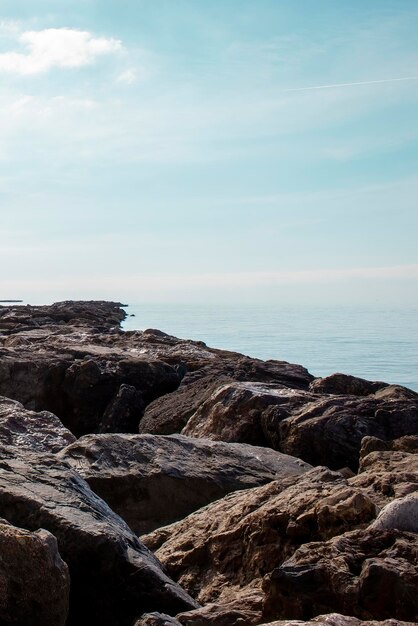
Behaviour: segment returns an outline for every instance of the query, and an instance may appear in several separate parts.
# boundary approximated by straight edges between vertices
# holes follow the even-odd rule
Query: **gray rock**
[[[0,396],[0,444],[13,445],[21,449],[26,448],[40,452],[50,452],[55,453],[77,440],[68,429],[67,430],[55,415],[47,411],[37,412],[27,410],[18,402]]]
[[[397,499],[387,504],[379,514],[376,520],[371,524],[371,528],[384,530],[389,529],[395,529],[409,532],[418,533],[418,492],[414,495],[410,495],[400,499]]]
[[[11,523],[32,531],[43,528],[55,535],[61,556],[69,566],[71,581],[71,596],[68,626],[97,623],[107,626],[130,626],[135,617],[144,612],[158,609],[173,614],[196,607],[196,603],[162,572],[159,562],[142,544],[123,521],[97,496],[92,492],[86,482],[67,465],[51,455],[32,452],[14,447],[0,446],[0,515]]]
[[[58,457],[69,463],[89,484],[129,525],[139,535],[175,521],[230,492],[261,485],[281,477],[296,476],[310,469],[309,465],[299,460],[269,449],[240,444],[230,444],[202,439],[195,439],[180,435],[163,436],[153,435],[114,435],[87,435],[62,451]]]

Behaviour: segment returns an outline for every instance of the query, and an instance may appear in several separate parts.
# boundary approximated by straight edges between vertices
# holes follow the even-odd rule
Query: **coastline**
[[[47,306],[0,307],[0,434],[3,460],[0,469],[0,539],[13,556],[7,570],[0,562],[0,574],[10,581],[27,581],[24,598],[18,584],[0,614],[7,624],[16,605],[23,624],[36,598],[39,612],[31,618],[33,626],[88,624],[132,626],[166,624],[178,626],[192,623],[215,626],[239,623],[255,626],[281,620],[283,626],[299,619],[342,626],[358,626],[357,620],[397,620],[412,623],[418,620],[418,600],[413,590],[417,577],[418,531],[418,394],[404,387],[339,373],[315,378],[304,366],[278,360],[263,360],[173,336],[156,329],[121,330],[127,314],[121,302],[65,302]],[[28,578],[20,560],[45,563],[42,577]],[[17,534],[27,533],[25,553],[16,553]],[[383,594],[390,578],[392,594]]]

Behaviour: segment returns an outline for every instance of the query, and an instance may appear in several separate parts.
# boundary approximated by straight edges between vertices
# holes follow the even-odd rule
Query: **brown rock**
[[[0,520],[0,623],[5,625],[28,626],[65,626],[68,613],[70,582],[67,566],[59,555],[55,537],[45,530],[29,532]]]
[[[366,621],[351,617],[335,613],[316,617],[309,621],[291,620],[288,619],[272,622],[268,624],[263,624],[263,626],[414,626],[415,623],[402,621],[395,619],[390,619],[382,621],[370,620]]]
[[[398,389],[389,386],[377,392],[372,396],[363,397],[345,396],[324,396],[308,403],[300,408],[296,408],[290,417],[278,420],[275,447],[288,454],[301,458],[312,465],[323,464],[334,469],[347,466],[353,470],[357,470],[362,438],[368,434],[384,440],[418,434],[418,395],[405,389],[402,393]],[[275,432],[274,419],[269,425],[270,432]]]
[[[383,388],[388,386],[387,383],[379,382],[372,382],[364,379],[349,375],[340,373],[335,373],[331,375],[323,378],[318,378],[313,381],[310,386],[310,390],[316,393],[325,394],[364,396],[370,395]]]
[[[370,529],[358,530],[333,538],[326,542],[305,544],[296,551],[293,556],[265,578],[263,585],[266,596],[264,616],[271,619],[308,619],[322,613],[335,612],[352,615],[362,620],[395,618],[399,620],[414,621],[418,620],[418,570],[417,566],[418,550],[418,539],[416,535],[395,530],[382,531]]]
[[[418,491],[418,454],[396,451],[378,451],[370,453],[362,459],[358,476],[349,479],[350,484],[367,492],[370,498],[374,500],[378,506],[384,506],[395,498],[399,498]]]
[[[374,504],[361,491],[349,487],[343,477],[324,468],[317,468],[299,477],[282,479],[264,486],[232,494],[200,510],[179,522],[153,532],[143,538],[144,543],[153,550],[165,566],[169,574],[202,603],[211,602],[221,603],[232,600],[237,591],[257,587],[266,573],[270,572],[292,554],[303,543],[311,540],[328,538],[374,519],[376,512]]]

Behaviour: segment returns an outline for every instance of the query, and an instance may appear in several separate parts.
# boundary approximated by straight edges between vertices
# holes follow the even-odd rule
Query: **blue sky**
[[[139,302],[235,302],[418,305],[417,201],[418,193],[418,6],[416,0],[135,0],[48,0],[0,2],[0,197],[2,233],[0,290],[3,296],[41,302],[66,298],[108,298]]]

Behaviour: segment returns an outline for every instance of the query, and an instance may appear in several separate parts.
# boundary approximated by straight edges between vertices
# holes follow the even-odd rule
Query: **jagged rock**
[[[384,506],[395,498],[401,498],[418,490],[418,454],[411,453],[396,450],[392,451],[375,451],[362,458],[358,475],[349,479],[350,484],[367,492],[370,498],[374,500],[378,506]]]
[[[180,622],[176,619],[167,615],[159,613],[154,612],[149,614],[144,615],[141,619],[136,622],[134,626],[181,626]]]
[[[4,520],[0,520],[0,623],[5,625],[28,626],[65,626],[68,613],[70,582],[68,568],[59,554],[55,537],[45,530],[30,532],[9,524]]]
[[[418,433],[418,394],[402,388],[388,386],[367,397],[341,396],[324,396],[297,409],[287,418],[277,420],[276,439],[271,435],[274,446],[287,454],[299,457],[313,465],[322,464],[334,469],[346,466],[357,470],[361,442],[364,436],[371,435],[384,439],[390,439]],[[274,419],[270,419],[269,431],[274,432]]]
[[[41,452],[57,452],[72,443],[76,440],[70,431],[66,429],[55,415],[46,411],[40,412],[28,411],[19,402],[8,399],[0,396],[0,444],[15,445],[21,449],[26,448]]]
[[[310,390],[316,393],[325,394],[351,395],[358,396],[365,396],[373,394],[380,389],[388,386],[388,384],[383,382],[373,382],[357,377],[340,373],[336,373],[323,378],[318,378],[313,381],[310,386]]]
[[[300,547],[290,558],[264,579],[263,588],[266,594],[263,617],[273,619],[308,619],[322,613],[335,612],[352,615],[360,619],[395,619],[409,621],[418,621],[418,539],[416,535],[395,530],[380,530],[370,528],[347,533],[322,543],[310,543]]]
[[[182,613],[176,616],[179,623],[183,626],[229,626],[234,624],[241,626],[257,626],[262,620],[262,614],[263,596],[260,590],[251,591],[251,589],[246,589],[241,594],[239,590],[235,592],[233,599],[220,603],[211,603],[207,604],[201,608],[191,611]]]
[[[62,451],[59,457],[67,462],[88,482],[92,489],[110,505],[112,509],[122,516],[132,529],[139,534],[146,533],[184,517],[193,511],[233,491],[261,485],[280,477],[299,475],[311,467],[299,460],[265,448],[259,448],[242,444],[228,444],[206,440],[194,439],[179,435],[166,436],[148,435],[90,435],[82,438]]]
[[[370,499],[359,490],[351,488],[342,476],[325,468],[317,468],[297,477],[287,477],[257,488],[231,494],[176,523],[157,530],[142,538],[145,544],[153,550],[166,567],[168,573],[202,603],[230,601],[239,589],[243,593],[248,586],[257,587],[266,573],[270,572],[287,558],[304,542],[328,538],[362,524],[368,523],[375,518],[376,510]]]
[[[360,447],[365,434],[372,434],[386,439],[418,432],[418,394],[396,387],[386,387],[367,397],[336,395],[323,395],[278,385],[249,382],[230,382],[214,389],[189,419],[182,431],[185,435],[228,441],[237,441],[260,445],[265,445],[300,458],[313,465],[326,465],[334,469],[348,467],[352,470],[357,470]]]
[[[230,382],[229,378],[223,375],[212,375],[196,377],[195,373],[191,373],[184,378],[179,388],[174,392],[159,398],[152,402],[146,409],[139,425],[139,432],[143,433],[162,434],[160,435],[179,433],[187,423],[189,419],[217,388],[224,382]]]
[[[190,436],[203,437],[232,442],[242,442],[254,445],[270,445],[270,440],[263,427],[264,423],[268,420],[268,409],[274,409],[274,415],[277,420],[280,413],[284,417],[289,404],[294,407],[305,403],[313,397],[305,392],[265,383],[249,382],[234,382],[217,387],[208,398],[189,419],[182,433]]]
[[[410,532],[418,533],[418,492],[414,495],[407,496],[403,498],[394,500],[384,507],[370,527],[376,529],[395,529]]]
[[[94,328],[108,329],[112,327],[119,327],[121,322],[126,318],[126,313],[122,307],[127,306],[120,303],[103,301],[65,301],[46,306],[19,305],[15,306],[0,306],[0,332],[9,334],[46,326],[67,324],[73,326],[82,325]]]
[[[208,363],[204,361],[201,368],[191,372],[184,378],[181,385],[175,392],[156,400],[148,406],[139,426],[140,433],[169,434],[180,432],[186,425],[190,417],[223,385],[244,382],[269,385],[284,386],[297,389],[307,389],[312,378],[305,368],[284,362],[274,361],[264,362],[237,354],[218,351],[212,351],[211,355],[217,357]],[[184,361],[190,366],[187,358],[185,355]],[[197,367],[197,363],[192,363],[191,367]]]
[[[409,436],[405,436],[394,440],[385,441],[376,437],[367,436],[362,439],[360,453],[360,468],[362,463],[362,459],[372,452],[377,451],[399,451],[418,454],[418,435],[413,435]]]
[[[0,365],[0,393],[21,402],[25,407],[36,411],[47,410],[57,415],[66,427],[77,436],[99,430],[104,420],[103,428],[108,429],[114,427],[130,427],[135,432],[142,415],[143,406],[162,394],[174,390],[180,383],[180,377],[173,367],[159,361],[146,361],[109,348],[99,350],[93,346],[80,348],[70,344],[65,353],[58,351],[52,342],[48,348],[24,346],[20,348],[3,349]],[[120,415],[123,404],[121,385],[133,386],[143,402],[132,402],[129,406],[129,418]]]
[[[364,621],[356,618],[334,613],[316,617],[309,621],[291,620],[287,619],[279,621],[272,622],[268,624],[263,624],[263,626],[414,626],[416,623],[410,622],[400,621],[396,619],[390,619],[382,621],[370,620]]]
[[[51,455],[37,453],[15,447],[0,446],[0,515],[11,523],[32,531],[43,528],[55,535],[61,556],[69,566],[71,581],[71,596],[68,626],[78,626],[94,623],[112,626],[116,623],[121,626],[130,626],[134,618],[143,612],[159,609],[173,614],[196,607],[195,602],[163,573],[157,560],[141,543],[129,528],[89,487],[71,468]]]

